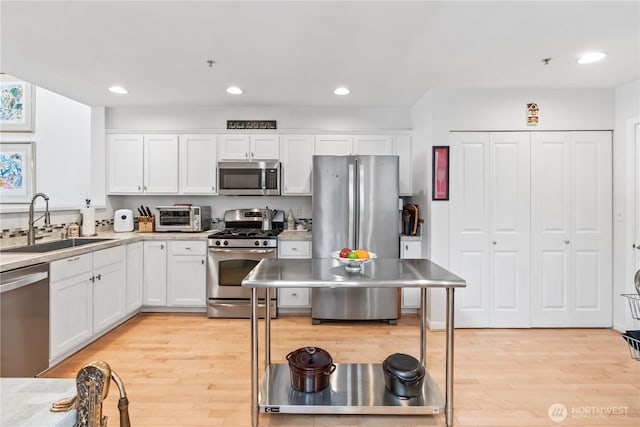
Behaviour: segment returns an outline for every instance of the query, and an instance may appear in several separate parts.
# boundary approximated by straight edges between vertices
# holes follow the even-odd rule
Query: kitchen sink
[[[72,238],[70,239],[54,241],[32,245],[21,246],[4,249],[0,251],[6,253],[40,253],[52,251],[97,243],[115,240],[111,238]]]

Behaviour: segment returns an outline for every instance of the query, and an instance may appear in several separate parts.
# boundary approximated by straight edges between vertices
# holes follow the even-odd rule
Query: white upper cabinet
[[[111,194],[141,194],[143,191],[143,173],[144,151],[143,135],[109,135],[107,143],[107,156],[108,192]]]
[[[144,190],[146,194],[174,194],[178,192],[178,137],[174,135],[145,135],[144,140],[145,159],[144,166]]]
[[[219,160],[277,160],[280,158],[279,145],[279,135],[249,135],[243,134],[241,135],[221,135],[219,138]]]
[[[217,139],[216,135],[181,135],[179,138],[179,156],[180,160],[179,165],[179,190],[181,194],[207,194],[212,195],[217,194]]]
[[[412,195],[412,164],[411,135],[399,135],[394,137],[393,144],[393,154],[398,155],[399,157],[399,196],[408,196]]]
[[[284,135],[282,138],[282,176],[283,182],[282,195],[311,195],[312,160],[314,152],[314,140],[312,135]]]
[[[174,135],[110,135],[107,142],[108,182],[108,194],[176,194],[178,190],[178,138]]]
[[[381,135],[355,135],[353,141],[353,146],[352,153],[359,155],[393,155],[393,139],[391,136]]]
[[[316,135],[315,140],[314,151],[315,155],[351,155],[353,152],[353,137],[348,135]]]

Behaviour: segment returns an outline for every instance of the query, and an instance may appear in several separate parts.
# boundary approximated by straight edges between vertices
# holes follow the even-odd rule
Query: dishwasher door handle
[[[2,293],[36,283],[40,281],[48,279],[48,272],[39,272],[26,275],[18,278],[7,283],[3,283],[0,287],[0,293]]]

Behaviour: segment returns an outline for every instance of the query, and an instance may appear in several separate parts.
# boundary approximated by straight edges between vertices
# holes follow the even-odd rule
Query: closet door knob
[[[565,240],[564,242],[565,244],[569,244],[571,242],[569,240]]]

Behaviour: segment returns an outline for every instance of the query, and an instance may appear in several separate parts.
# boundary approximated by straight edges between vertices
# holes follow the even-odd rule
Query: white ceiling
[[[1,34],[0,70],[91,106],[207,106],[220,107],[301,106],[324,107],[410,107],[432,87],[612,88],[640,78],[640,1],[496,1],[409,1],[366,1],[346,2],[310,1],[279,2],[161,1],[105,1],[39,2],[2,0],[0,4]],[[609,56],[600,63],[579,66],[575,61],[581,53],[592,50],[605,51]],[[113,83],[127,87],[130,95],[118,96],[106,90]],[[333,89],[341,84],[351,88],[352,94],[343,98],[333,94]],[[245,94],[233,97],[224,91],[230,84],[244,88]],[[544,57],[553,58],[548,66],[541,63]],[[210,69],[207,58],[216,61]]]

